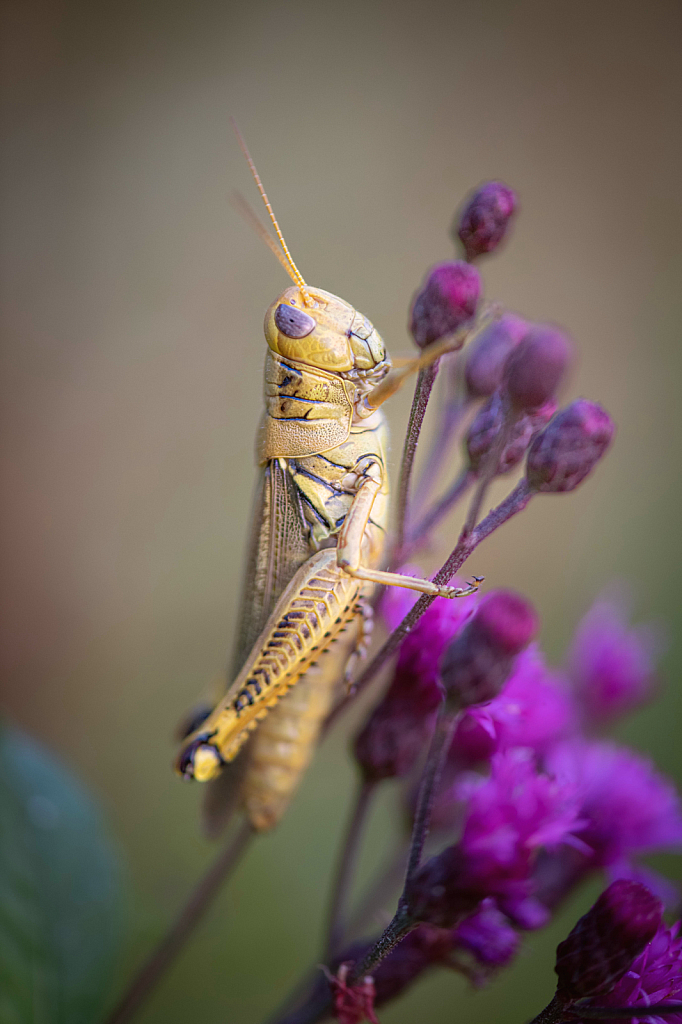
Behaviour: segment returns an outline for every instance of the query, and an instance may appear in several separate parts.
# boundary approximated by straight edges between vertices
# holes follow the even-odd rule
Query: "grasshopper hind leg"
[[[344,676],[348,693],[352,693],[354,688],[353,682],[356,671],[361,661],[365,659],[371,642],[374,624],[374,612],[369,596],[361,594],[356,605],[359,623],[356,643],[350,653],[345,667]]]

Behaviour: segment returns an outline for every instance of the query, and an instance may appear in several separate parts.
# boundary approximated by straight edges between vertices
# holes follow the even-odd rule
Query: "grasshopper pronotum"
[[[369,599],[376,584],[399,586],[436,596],[455,597],[473,592],[478,584],[457,589],[379,569],[388,525],[389,486],[386,468],[387,426],[380,406],[400,387],[406,377],[454,347],[452,337],[435,343],[394,372],[382,339],[371,323],[345,300],[306,283],[292,259],[248,151],[238,136],[282,247],[281,253],[268,234],[266,238],[294,282],[277,297],[266,313],[265,408],[256,445],[261,470],[234,663],[234,681],[214,709],[186,736],[176,764],[180,775],[204,781],[216,779],[207,806],[215,827],[236,795],[255,829],[267,829],[279,820],[311,756],[323,720],[331,706],[338,683],[355,653],[362,653],[371,622]],[[237,766],[224,769],[251,739]]]

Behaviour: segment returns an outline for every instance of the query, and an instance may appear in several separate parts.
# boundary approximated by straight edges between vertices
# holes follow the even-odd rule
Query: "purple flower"
[[[434,266],[430,271],[423,286],[414,298],[410,314],[410,329],[416,344],[422,348],[457,330],[474,315],[481,294],[481,284],[479,275],[475,268],[462,261],[449,261]]]
[[[580,815],[587,821],[579,837],[588,849],[591,867],[608,867],[613,877],[629,871],[628,864],[633,855],[679,847],[682,842],[682,808],[674,785],[658,773],[650,761],[637,753],[609,742],[573,740],[559,744],[547,758],[548,769],[575,787],[580,799]]]
[[[586,722],[599,727],[606,725],[644,703],[652,696],[655,682],[654,674],[657,656],[661,648],[660,632],[650,625],[628,626],[627,609],[623,601],[602,599],[595,603],[579,625],[568,655],[568,673]]]
[[[537,645],[532,645],[517,657],[510,677],[501,693],[485,707],[469,709],[462,717],[455,732],[449,760],[464,767],[490,758],[494,752],[515,747],[527,747],[541,753],[558,740],[568,735],[575,727],[575,709],[570,693],[562,678],[549,670]]]
[[[461,214],[455,221],[455,232],[463,244],[467,259],[471,260],[496,249],[506,233],[517,206],[517,200],[513,191],[501,182],[491,181],[480,185],[470,197]]]
[[[519,948],[519,935],[510,924],[508,919],[497,907],[492,899],[486,899],[481,904],[477,911],[462,922],[455,931],[456,945],[470,953],[483,967],[500,967],[510,963]]]
[[[555,969],[558,979],[557,994],[563,1003],[569,1003],[587,997],[602,996],[611,991],[656,934],[662,923],[662,904],[644,885],[621,878],[610,885],[586,914],[579,920],[566,939],[558,945]]]
[[[442,926],[454,924],[487,897],[493,897],[504,912],[525,927],[539,925],[538,907],[528,902],[532,894],[532,870],[537,852],[543,846],[551,847],[572,839],[572,833],[581,828],[576,788],[570,780],[560,781],[537,771],[531,751],[514,749],[493,756],[489,778],[471,773],[460,778],[455,787],[462,809],[462,833],[459,842],[425,863],[417,875],[408,896],[410,909],[418,919]]]
[[[469,774],[458,783],[459,797],[466,807],[461,846],[471,862],[470,877],[485,880],[486,887],[496,887],[504,893],[507,880],[528,877],[533,854],[539,847],[559,845],[573,831],[583,827],[578,817],[579,808],[576,789],[571,782],[554,778],[537,770],[534,759],[528,750],[513,749],[495,755],[492,760],[490,778]]]
[[[586,1005],[613,1006],[644,1006],[666,1002],[682,1002],[682,938],[679,934],[679,922],[670,929],[661,924],[655,936],[633,963],[628,971],[609,993],[586,1001]],[[680,1014],[639,1018],[651,1024],[682,1024],[682,1012]],[[581,1024],[589,1024],[585,1019]]]

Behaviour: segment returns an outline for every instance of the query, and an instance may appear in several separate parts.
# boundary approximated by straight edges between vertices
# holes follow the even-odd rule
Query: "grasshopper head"
[[[294,285],[287,288],[272,304],[266,313],[264,327],[267,344],[277,355],[330,372],[346,374],[355,371],[361,375],[387,371],[390,365],[383,340],[371,323],[348,303],[331,293],[306,285],[308,296],[313,302],[306,303],[300,288]]]

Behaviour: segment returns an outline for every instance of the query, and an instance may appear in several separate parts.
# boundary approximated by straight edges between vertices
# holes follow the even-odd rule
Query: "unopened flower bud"
[[[499,693],[511,670],[513,658],[527,646],[537,631],[538,621],[534,609],[523,597],[509,591],[499,590],[491,592],[483,599],[474,615],[458,636],[447,647],[441,663],[441,677],[449,704],[462,708],[489,702]]]
[[[462,242],[467,260],[472,260],[481,255],[491,252],[498,247],[506,233],[517,206],[516,193],[500,182],[492,181],[483,184],[476,189],[467,202],[462,212],[455,221],[454,232]]]
[[[521,318],[507,312],[498,319],[491,321],[476,337],[467,349],[464,375],[467,392],[471,398],[487,397],[493,394],[500,385],[505,362],[510,353],[528,332],[529,324]]]
[[[602,894],[587,914],[580,919],[567,938],[558,946],[555,971],[558,976],[557,996],[566,1002],[608,993],[630,968],[633,962],[655,935],[662,920],[662,904],[643,884],[621,878],[611,884]]]
[[[503,381],[506,392],[513,406],[518,410],[535,409],[554,397],[573,357],[573,346],[565,334],[551,326],[533,325],[525,337],[510,354],[504,366]]]
[[[478,473],[498,439],[508,412],[502,395],[497,391],[479,411],[472,421],[466,436],[465,443],[471,469]],[[530,412],[519,415],[512,424],[509,438],[500,455],[496,473],[503,474],[508,472],[520,463],[534,435],[549,421],[556,411],[556,403],[551,399],[542,406]]]
[[[536,491],[556,493],[570,491],[577,487],[590,472],[605,452],[611,442],[615,428],[610,416],[601,406],[583,399],[578,399],[559,412],[530,445],[527,463],[527,478],[529,486]]]
[[[462,261],[449,261],[437,265],[431,269],[422,288],[414,298],[410,315],[410,329],[417,345],[422,348],[457,330],[474,315],[481,294],[481,284],[478,272],[470,265]]]

